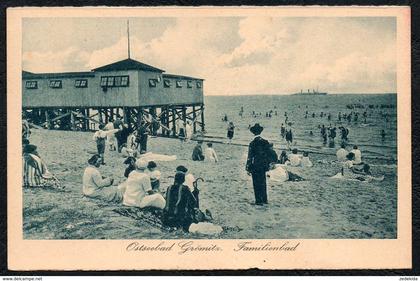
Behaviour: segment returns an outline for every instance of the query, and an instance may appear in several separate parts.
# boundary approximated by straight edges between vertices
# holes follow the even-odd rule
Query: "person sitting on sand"
[[[123,197],[123,205],[128,206],[144,208],[147,207],[153,207],[163,209],[165,205],[165,200],[160,193],[155,193],[152,188],[150,178],[145,172],[148,162],[141,159],[139,159],[135,162],[136,170],[131,172],[126,182],[126,188]]]
[[[192,160],[195,161],[203,161],[204,159],[204,157],[202,149],[202,145],[203,141],[201,140],[199,140],[193,150],[192,156]]]
[[[33,188],[34,187],[46,187],[62,189],[60,183],[56,177],[49,172],[46,165],[37,152],[37,146],[30,144],[26,144],[23,149],[23,187]]]
[[[304,167],[312,167],[313,165],[313,164],[309,158],[309,156],[308,152],[304,151],[306,152],[303,152],[303,157],[301,159],[301,166]]]
[[[190,226],[194,225],[194,230],[192,231],[199,233],[209,226],[215,226],[206,224],[200,226],[200,222],[207,222],[213,220],[210,211],[206,210],[204,214],[199,208],[195,197],[191,192],[188,186],[184,185],[185,179],[185,173],[181,172],[176,172],[175,177],[174,184],[168,187],[166,194],[166,204],[162,216],[162,221],[163,225],[171,227],[179,227],[188,233],[190,230]]]
[[[125,170],[124,175],[124,177],[128,178],[129,174],[137,168],[135,166],[136,158],[132,156],[129,156],[124,162],[124,164],[128,165]]]
[[[121,149],[121,153],[123,157],[137,157],[138,153],[139,152],[135,149],[132,149],[128,148],[126,143],[124,143],[123,145],[122,143]]]
[[[298,151],[295,147],[292,151],[292,155],[291,153],[288,157],[289,161],[288,163],[291,167],[292,166],[296,167],[301,165],[301,157],[303,156],[298,154]]]
[[[187,185],[191,192],[194,196],[197,204],[197,207],[199,207],[199,201],[200,203],[199,196],[199,190],[197,186],[197,181],[202,178],[200,178],[196,180],[194,176],[190,173],[186,173],[188,172],[188,170],[185,166],[181,165],[176,168],[176,173],[184,173],[185,175],[185,185]]]
[[[346,156],[347,158],[348,151],[344,148],[346,148],[346,146],[343,142],[341,145],[341,148],[337,150],[336,154],[337,158],[338,161],[341,162],[345,162],[347,160]]]
[[[157,171],[157,164],[153,161],[149,161],[148,165],[147,166],[146,174],[148,174],[149,175],[152,188],[155,192],[159,192],[160,182],[161,173],[158,169]]]
[[[350,152],[347,156],[347,161],[343,164],[341,172],[341,176],[346,177],[344,178],[356,179],[362,181],[370,180],[381,181],[384,179],[384,176],[376,177],[372,176],[370,170],[370,166],[367,164],[358,165],[354,165],[354,161],[355,157],[354,153]],[[333,177],[337,177],[337,174],[336,176]]]
[[[31,131],[30,128],[29,123],[26,119],[22,119],[22,139],[29,139],[30,135],[31,135]]]
[[[267,173],[267,177],[269,177],[269,180],[273,182],[277,182],[296,181],[304,181],[304,179],[296,174],[293,173],[288,171],[284,168],[284,165],[272,163],[270,165],[270,169]]]
[[[100,199],[109,202],[121,202],[122,194],[120,190],[116,187],[112,186],[114,181],[112,178],[104,178],[98,169],[102,162],[101,158],[99,154],[94,154],[88,161],[88,166],[85,170],[83,176],[83,187],[82,191],[85,196],[91,198]]]
[[[217,163],[218,162],[218,158],[216,153],[214,149],[213,150],[213,145],[210,141],[208,144],[207,142],[207,148],[205,150],[205,155],[204,160],[207,162]]]
[[[188,232],[189,227],[193,222],[194,210],[196,207],[196,201],[189,188],[184,184],[185,180],[185,173],[176,173],[175,177],[174,184],[168,187],[166,194],[166,204],[163,210],[162,221],[163,225],[171,227],[182,227],[183,230]]]
[[[362,164],[362,155],[360,150],[359,150],[357,145],[354,145],[352,150],[350,152],[354,154],[354,159],[353,164],[358,165]]]
[[[281,153],[281,154],[278,161],[279,164],[287,164],[285,163],[289,160],[288,159],[286,151],[283,150]]]

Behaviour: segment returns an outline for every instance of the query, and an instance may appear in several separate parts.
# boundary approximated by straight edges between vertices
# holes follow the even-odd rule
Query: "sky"
[[[350,17],[345,18],[327,17],[204,17],[130,18],[130,30],[131,58],[141,61],[164,70],[168,73],[204,78],[204,93],[208,95],[290,94],[301,90],[314,89],[331,93],[387,93],[396,92],[396,20],[392,17]],[[85,71],[123,59],[127,58],[127,18],[25,18],[23,22],[22,43],[22,62],[24,70],[34,72],[52,72]]]

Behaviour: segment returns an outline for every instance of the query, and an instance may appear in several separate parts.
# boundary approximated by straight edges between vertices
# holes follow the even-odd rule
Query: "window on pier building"
[[[25,84],[25,88],[28,89],[38,89],[38,86],[37,81],[26,81]]]
[[[156,87],[158,82],[158,80],[156,79],[149,79],[149,87]]]
[[[164,87],[166,88],[170,88],[171,86],[171,81],[169,79],[165,79],[164,82]]]
[[[182,88],[182,81],[176,81],[176,88]]]
[[[50,80],[49,83],[49,87],[52,88],[62,88],[62,80]]]
[[[101,76],[100,85],[102,87],[128,87],[129,85],[129,77],[128,75],[125,75],[121,76]]]
[[[196,84],[197,88],[202,88],[202,86],[201,81],[197,81]]]
[[[192,88],[192,81],[187,81],[187,88]]]
[[[75,87],[78,88],[86,88],[88,87],[88,83],[87,79],[76,79],[75,82]]]

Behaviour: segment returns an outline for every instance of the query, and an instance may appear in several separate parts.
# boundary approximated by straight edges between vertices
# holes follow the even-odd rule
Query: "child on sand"
[[[93,139],[96,143],[97,148],[97,152],[99,155],[102,162],[102,163],[100,164],[105,165],[104,158],[105,146],[107,135],[106,131],[104,131],[104,125],[102,124],[100,125],[99,126],[99,130],[94,133],[93,138]]]
[[[279,158],[279,164],[287,164],[285,163],[289,160],[288,159],[286,151],[283,150],[281,153],[280,157]]]
[[[131,156],[129,156],[124,162],[124,164],[128,165],[125,170],[124,175],[124,177],[128,178],[129,174],[134,170],[135,170],[135,166],[136,158]]]
[[[313,165],[313,164],[309,158],[308,152],[304,151],[306,152],[303,152],[303,156],[301,160],[301,166],[304,167],[312,167]]]
[[[192,156],[192,160],[195,161],[203,161],[204,159],[203,151],[202,150],[202,146],[201,146],[203,142],[202,140],[199,140],[193,150]]]
[[[302,155],[297,154],[298,152],[298,151],[295,147],[292,151],[292,155],[291,153],[288,157],[289,160],[288,163],[291,167],[292,166],[296,167],[301,165],[301,159]]]
[[[356,165],[362,164],[362,155],[360,150],[359,150],[357,145],[354,145],[352,150],[350,152],[354,154],[354,159],[353,163]]]
[[[343,144],[341,144],[341,148],[337,150],[336,154],[337,158],[338,161],[341,162],[345,162],[347,160],[346,156],[347,158],[348,151],[344,148],[346,148],[346,146],[343,142]]]
[[[150,178],[151,184],[153,191],[159,191],[160,183],[161,172],[158,170],[157,169],[157,164],[153,161],[149,161],[149,162],[147,166],[146,174],[148,174]]]
[[[205,156],[204,160],[207,162],[217,163],[218,162],[218,158],[216,153],[214,149],[213,148],[213,144],[209,142],[208,144],[207,142],[207,148],[205,150]]]

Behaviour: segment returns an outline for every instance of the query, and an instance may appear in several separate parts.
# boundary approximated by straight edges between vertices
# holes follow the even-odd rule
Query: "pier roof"
[[[162,73],[164,70],[143,63],[129,58],[127,59],[116,62],[103,66],[94,69],[91,71],[115,71],[134,70],[142,70]]]

